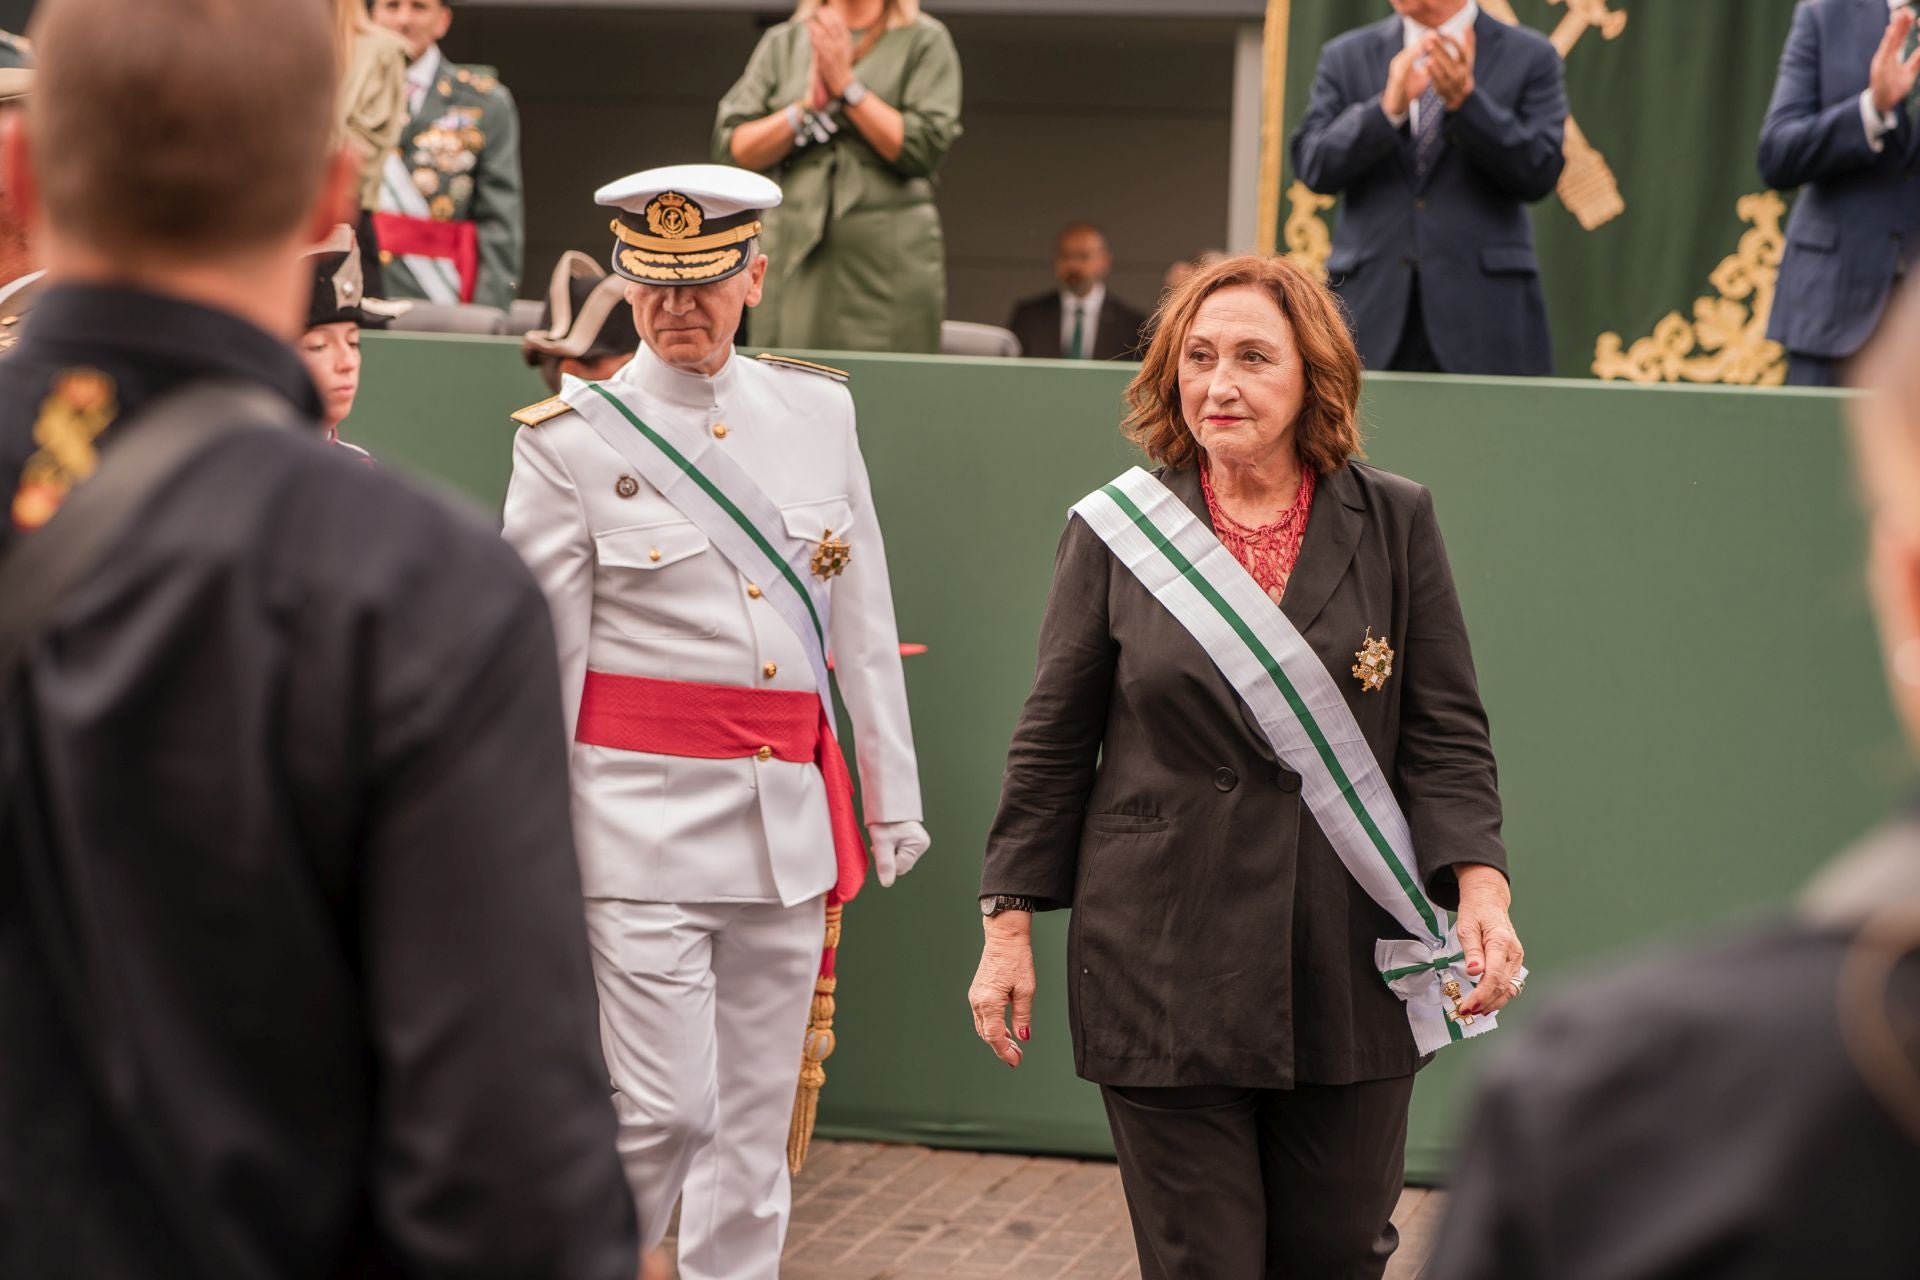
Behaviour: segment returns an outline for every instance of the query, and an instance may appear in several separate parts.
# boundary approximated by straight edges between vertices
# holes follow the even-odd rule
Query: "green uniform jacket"
[[[855,68],[861,83],[904,116],[904,144],[896,161],[885,162],[844,116],[832,142],[798,152],[771,175],[783,186],[783,204],[767,216],[763,247],[770,260],[764,301],[753,311],[749,330],[757,345],[804,348],[936,352],[946,307],[944,240],[934,200],[933,176],[960,131],[961,69],[956,49],[944,24],[922,14],[912,24],[886,32]],[[805,23],[785,22],[765,33],[742,76],[720,103],[713,147],[715,159],[732,164],[731,139],[734,128],[798,102],[809,90],[811,45]]]
[[[428,201],[435,219],[469,220],[477,224],[479,266],[473,302],[506,310],[516,296],[523,263],[525,228],[517,111],[510,93],[486,68],[462,66],[443,61],[437,78],[403,132],[398,153],[410,173],[414,188]],[[423,298],[427,296],[406,264],[383,253],[386,292],[392,298]],[[381,208],[395,207],[383,195]]]

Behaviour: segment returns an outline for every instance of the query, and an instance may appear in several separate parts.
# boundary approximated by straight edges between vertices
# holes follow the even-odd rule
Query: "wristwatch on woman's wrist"
[[[1018,911],[1032,913],[1035,909],[1035,900],[1028,896],[1002,894],[983,896],[980,901],[983,916],[990,918],[1007,911]]]
[[[868,88],[857,77],[848,80],[840,95],[841,99],[847,108],[856,108],[867,96],[869,92]]]

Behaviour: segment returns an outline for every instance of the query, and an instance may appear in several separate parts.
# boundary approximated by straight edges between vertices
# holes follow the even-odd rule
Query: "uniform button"
[[[712,428],[712,433],[716,439],[724,439],[728,434],[729,428],[723,423],[715,423]]]
[[[763,667],[763,673],[765,677],[770,679],[776,676],[778,671],[777,663],[772,662],[767,662]]]
[[[762,762],[768,761],[772,759],[774,754],[773,749],[768,745],[762,745],[756,753],[756,758]]]
[[[1278,775],[1276,780],[1279,790],[1285,793],[1295,793],[1299,791],[1301,786],[1301,777],[1296,773],[1284,771]]]
[[[1221,767],[1213,774],[1213,783],[1220,792],[1229,792],[1237,786],[1239,779],[1237,774],[1233,769],[1226,767]]]
[[[650,548],[649,557],[650,561],[657,562],[661,560],[663,555],[662,551],[658,547]]]
[[[747,593],[751,599],[758,599],[762,597],[763,593],[761,589],[755,584],[750,583],[747,588]]]

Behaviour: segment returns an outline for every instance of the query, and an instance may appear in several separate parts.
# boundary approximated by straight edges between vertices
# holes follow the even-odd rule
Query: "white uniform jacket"
[[[572,742],[586,671],[783,691],[815,689],[805,651],[787,623],[689,520],[648,483],[576,413],[569,412],[518,431],[503,530],[540,582],[553,613],[571,752],[575,824],[586,896],[659,902],[803,902],[833,887],[836,867],[824,785],[815,765],[771,759],[703,759],[645,754]],[[747,471],[783,513],[785,529],[769,533],[812,547],[829,531],[850,545],[850,563],[830,584],[830,649],[837,685],[852,718],[866,822],[919,821],[921,800],[886,559],[847,387],[829,376],[734,356],[711,378],[675,371],[644,347],[609,383],[649,425],[670,421],[710,437]]]

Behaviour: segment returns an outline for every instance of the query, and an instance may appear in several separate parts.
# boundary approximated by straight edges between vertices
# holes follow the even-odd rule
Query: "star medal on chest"
[[[811,574],[823,580],[830,580],[843,572],[851,561],[850,546],[846,541],[834,538],[832,529],[828,528],[824,532],[811,557],[809,566]]]
[[[1351,674],[1361,681],[1363,692],[1372,692],[1381,690],[1392,673],[1395,655],[1384,637],[1373,638],[1369,626],[1362,649],[1355,652],[1357,662],[1351,669]]]
[[[51,518],[73,487],[88,478],[99,464],[94,441],[118,414],[117,392],[112,378],[96,370],[81,368],[66,371],[55,378],[33,429],[33,438],[40,447],[23,466],[20,483],[11,505],[14,527],[28,531],[39,528]]]

